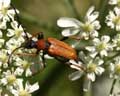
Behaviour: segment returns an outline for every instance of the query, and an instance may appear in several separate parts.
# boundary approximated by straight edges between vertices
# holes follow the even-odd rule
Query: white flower
[[[0,79],[1,83],[5,86],[6,85],[14,85],[16,83],[17,79],[15,74],[13,74],[15,73],[10,71],[10,70],[5,71],[7,72],[3,72],[2,77],[1,81]]]
[[[23,68],[19,67],[17,67],[14,73],[15,75],[20,76],[22,75],[24,71]]]
[[[97,37],[98,35],[97,29],[98,30],[100,29],[100,25],[98,20],[95,20],[98,18],[99,14],[97,11],[94,11],[94,7],[92,5],[92,8],[91,6],[86,14],[84,23],[81,22],[76,19],[72,18],[63,17],[59,19],[58,18],[57,25],[60,27],[67,28],[63,30],[62,33],[63,36],[70,36],[78,34],[82,37],[85,37],[83,38],[88,39],[90,37]]]
[[[19,86],[13,89],[11,89],[12,94],[15,96],[32,96],[32,93],[35,91],[39,89],[39,87],[38,83],[36,83],[32,85],[28,82],[25,83],[25,87],[23,84],[23,80],[19,80],[18,85]]]
[[[22,38],[20,42],[20,39],[16,40],[15,38],[11,38],[10,40],[6,42],[6,46],[5,46],[7,50],[8,48],[8,52],[10,55],[12,51],[17,48],[21,46],[22,40]],[[17,51],[18,51],[18,50],[17,49]]]
[[[93,82],[94,80],[95,82],[96,75],[100,75],[106,70],[101,66],[104,62],[104,61],[98,57],[94,58],[95,59],[88,57],[84,58],[86,59],[85,63],[86,61],[86,69],[87,75],[86,73],[87,78]]]
[[[94,58],[95,59],[88,57],[87,58],[82,51],[80,54],[82,57],[84,54],[85,58],[84,56],[83,59],[81,58],[84,64],[78,63],[80,62],[76,63],[75,61],[70,62],[72,61],[69,62],[73,65],[69,66],[74,69],[79,70],[73,73],[69,76],[71,80],[75,80],[79,78],[84,74],[86,74],[87,78],[91,81],[93,81],[91,82],[95,81],[96,74],[97,75],[101,75],[104,71],[104,69],[101,65],[105,62],[98,57]]]
[[[108,55],[107,51],[111,51],[113,48],[113,46],[109,43],[110,39],[110,37],[106,35],[105,35],[101,37],[101,40],[97,39],[99,38],[94,38],[93,41],[94,46],[87,46],[86,49],[91,52],[91,57],[93,57],[93,58],[98,54],[100,54],[101,57],[106,56]]]
[[[10,21],[10,17],[13,21],[14,19],[15,12],[12,8],[11,10],[10,7],[11,0],[0,0],[0,19],[4,21]]]
[[[31,76],[32,74],[32,72],[30,68],[32,64],[33,63],[26,61],[28,60],[23,59],[16,57],[18,58],[14,58],[16,62],[15,61],[14,65],[20,67],[19,70],[19,71],[23,72],[24,70],[26,77],[28,76]]]
[[[106,21],[104,21],[108,24],[106,25],[111,27],[111,29],[115,29],[116,31],[120,31],[120,8],[116,7],[115,7],[113,11],[109,11],[109,15],[107,16],[106,17]]]
[[[105,69],[102,67],[101,66],[103,63],[103,61],[99,60],[97,62],[92,60],[88,62],[87,67],[87,78],[92,81],[95,81],[95,77],[97,77],[94,75],[101,75],[104,71]]]
[[[109,2],[107,2],[111,5],[116,5],[120,6],[120,0],[109,0]]]
[[[7,37],[8,35],[8,37],[15,36],[16,38],[20,38],[18,37],[22,36],[22,34],[24,31],[21,25],[19,25],[17,21],[13,21],[11,24],[11,25],[13,29],[8,29]]]
[[[116,57],[114,63],[110,63],[110,68],[111,74],[110,72],[110,77],[118,79],[116,78],[120,77],[120,57]]]

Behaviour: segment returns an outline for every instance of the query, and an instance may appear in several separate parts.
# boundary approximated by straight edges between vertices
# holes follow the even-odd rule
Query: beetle
[[[38,54],[40,50],[43,50],[43,53],[46,54],[50,55],[51,56],[56,58],[57,57],[62,57],[68,60],[72,59],[77,61],[77,54],[74,48],[73,48],[69,45],[66,43],[55,38],[49,37],[46,39],[44,39],[43,32],[39,32],[38,34],[37,32],[37,36],[38,40],[36,41],[32,40],[32,38],[25,37],[27,38],[25,42],[19,47],[14,50],[13,51],[9,57],[8,62],[8,63],[10,62],[10,58],[13,53],[18,49],[22,47],[27,49],[31,49],[33,48],[37,49],[36,53],[34,54]],[[44,60],[44,55],[42,57]],[[45,65],[44,66],[45,68]]]
[[[23,27],[25,35],[25,39],[26,39],[24,43],[22,44],[21,45],[21,46],[13,50],[11,54],[9,56],[8,60],[8,64],[10,63],[10,59],[13,53],[18,49],[24,47],[22,48],[30,49],[35,48],[37,49],[36,54],[38,54],[40,50],[43,50],[43,54],[42,58],[44,62],[44,55],[47,54],[51,56],[56,58],[57,59],[56,57],[62,57],[68,60],[72,59],[76,61],[78,61],[78,59],[77,55],[76,50],[66,43],[61,40],[61,41],[55,38],[50,37],[46,39],[44,39],[43,32],[40,32],[35,35],[36,36],[37,34],[38,40],[36,41],[32,40],[32,38],[29,38],[25,29],[22,25],[22,22],[21,24],[19,16],[14,6],[13,5],[12,3],[11,5],[13,8],[16,14],[16,18],[19,24],[18,26],[21,25]],[[65,39],[64,37],[63,41]],[[76,37],[75,38],[76,40]],[[45,67],[45,64],[44,65]]]
[[[77,57],[75,49],[71,47],[71,46],[66,43],[55,38],[50,37],[45,40],[42,32],[41,31],[38,35],[38,40],[36,42],[31,39],[27,41],[26,42],[24,46],[24,48],[31,49],[32,48],[36,48],[38,53],[41,49],[42,50],[49,55],[54,57],[57,56],[63,57],[67,59],[72,59],[77,60]]]

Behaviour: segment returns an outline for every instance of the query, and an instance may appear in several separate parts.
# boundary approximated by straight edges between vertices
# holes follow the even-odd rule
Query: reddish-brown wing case
[[[48,54],[52,55],[53,56],[59,56],[63,57],[67,59],[72,59],[77,60],[77,57],[76,52],[72,47],[65,43],[61,41],[54,38],[49,38],[47,39],[50,44],[51,44],[49,48],[48,49]]]

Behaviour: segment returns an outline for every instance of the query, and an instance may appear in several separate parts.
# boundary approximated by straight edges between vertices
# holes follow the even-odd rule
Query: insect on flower
[[[10,63],[10,58],[13,53],[18,49],[22,47],[28,49],[36,48],[37,50],[35,54],[37,55],[41,49],[42,51],[43,49],[43,53],[45,53],[42,55],[48,54],[49,55],[53,57],[62,57],[69,60],[70,59],[78,60],[77,59],[77,55],[75,49],[70,46],[66,43],[57,39],[50,37],[45,40],[42,32],[41,32],[37,34],[38,40],[36,41],[32,40],[32,38],[28,38],[28,35],[27,37],[28,39],[23,43],[25,44],[23,44],[19,47],[14,50],[13,51],[10,55],[9,58],[8,62]],[[43,57],[44,60],[44,55]]]
[[[50,37],[46,39],[44,39],[44,36],[42,32],[36,34],[31,38],[29,38],[29,37],[26,31],[24,30],[25,35],[25,39],[26,39],[24,43],[22,44],[21,45],[21,46],[13,50],[11,54],[9,56],[8,60],[8,64],[10,63],[10,59],[13,53],[20,48],[32,49],[33,48],[37,49],[36,53],[33,55],[37,54],[36,55],[38,54],[40,50],[43,50],[43,55],[42,57],[43,61],[43,65],[45,68],[44,60],[45,62],[44,55],[47,54],[51,56],[56,58],[58,57],[62,57],[68,60],[72,59],[77,61],[78,60],[77,55],[75,49],[71,47],[71,46],[64,42],[54,38]],[[14,7],[15,6],[11,6],[14,8],[16,14],[17,20],[18,18],[18,22],[21,26],[22,25],[19,19],[20,19]],[[37,37],[37,41],[35,41],[32,39],[33,37]]]

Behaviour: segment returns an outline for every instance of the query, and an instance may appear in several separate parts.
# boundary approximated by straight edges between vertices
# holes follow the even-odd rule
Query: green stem
[[[105,18],[104,18],[109,9],[107,8],[108,6],[108,0],[101,0],[100,3],[99,7],[100,11],[99,9],[100,15],[100,22],[101,20],[103,24]]]
[[[76,9],[74,2],[74,0],[65,0],[65,1],[69,8],[72,15],[75,15],[73,16],[79,20],[82,20],[81,16],[79,15]]]
[[[114,79],[112,83],[111,89],[110,90],[109,95],[113,94],[115,84],[117,80],[118,79]]]
[[[109,10],[108,5],[108,0],[101,0],[100,3],[99,7],[98,7],[100,14],[99,18],[102,28],[100,30],[101,35],[104,31],[106,27],[105,20],[106,15],[107,15]]]

